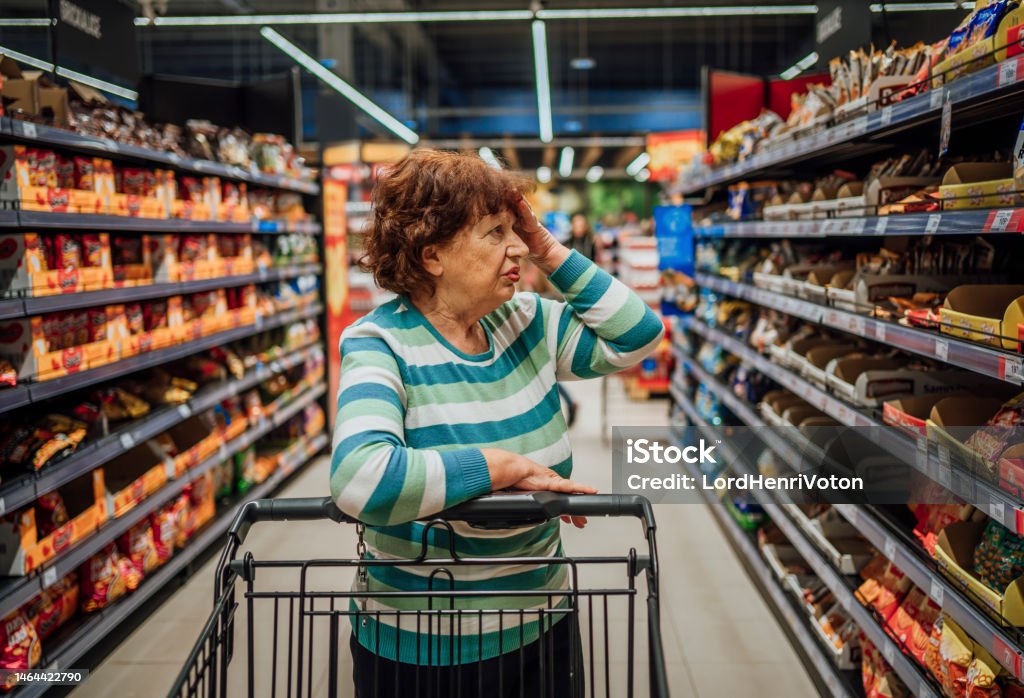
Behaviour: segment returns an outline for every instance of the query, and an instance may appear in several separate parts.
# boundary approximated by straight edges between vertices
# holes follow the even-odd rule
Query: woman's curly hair
[[[372,192],[373,217],[366,232],[365,253],[360,262],[364,270],[372,273],[378,287],[400,294],[407,295],[427,289],[433,290],[433,278],[422,265],[421,253],[428,245],[444,245],[453,240],[459,231],[484,217],[509,208],[518,195],[530,191],[532,182],[512,173],[489,166],[476,155],[417,148],[387,170]]]

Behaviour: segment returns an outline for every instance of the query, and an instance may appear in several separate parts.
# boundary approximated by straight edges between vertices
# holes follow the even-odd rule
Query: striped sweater
[[[452,346],[407,299],[397,297],[348,328],[341,337],[341,373],[330,482],[332,496],[342,511],[365,522],[368,557],[380,559],[414,558],[420,553],[423,525],[415,521],[491,491],[490,475],[480,448],[499,448],[524,455],[568,478],[572,470],[572,453],[555,381],[597,377],[637,364],[656,347],[664,331],[661,321],[635,293],[575,251],[549,278],[564,296],[565,304],[522,292],[481,320],[491,347],[483,354],[469,355]],[[354,623],[360,643],[385,658],[416,664],[456,664],[491,658],[537,639],[539,614],[462,614],[461,627],[427,627],[426,621],[392,612],[427,608],[424,599],[377,597],[366,602],[366,612],[384,611]],[[454,522],[456,553],[468,557],[561,555],[558,519],[542,525],[500,531],[476,529]],[[450,565],[455,589],[518,591],[567,588],[566,566],[497,564],[480,567]],[[369,590],[428,590],[431,569],[410,566],[369,567]],[[547,597],[489,597],[459,597],[456,608],[479,610],[545,608]],[[448,558],[448,532],[434,527],[428,534],[428,557]]]

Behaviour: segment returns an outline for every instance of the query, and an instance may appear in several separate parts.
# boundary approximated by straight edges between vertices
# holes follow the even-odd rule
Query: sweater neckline
[[[485,352],[474,354],[467,353],[459,349],[450,342],[411,301],[408,297],[403,297],[403,303],[444,347],[457,356],[465,360],[473,362],[483,362],[491,359],[494,354],[494,341],[489,325],[482,320],[478,321],[487,336],[488,348]]]

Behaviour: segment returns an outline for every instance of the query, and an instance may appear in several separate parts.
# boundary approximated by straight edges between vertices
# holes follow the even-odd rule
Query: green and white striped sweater
[[[481,320],[491,349],[473,356],[454,348],[407,299],[396,298],[345,330],[341,340],[341,374],[331,470],[331,494],[341,510],[365,522],[369,557],[381,559],[413,558],[420,553],[423,525],[415,521],[491,491],[489,472],[480,448],[500,448],[523,455],[569,478],[572,470],[572,454],[555,381],[596,377],[636,365],[656,347],[664,331],[661,321],[636,294],[575,251],[549,278],[567,300],[564,304],[522,292]],[[388,659],[421,664],[457,664],[492,658],[538,638],[538,621],[514,612],[499,615],[462,613],[461,628],[433,622],[429,649],[425,618],[418,632],[416,617],[379,616],[363,622],[358,634],[362,645]],[[459,556],[560,556],[559,520],[533,527],[488,532],[453,522]],[[567,571],[564,565],[511,565],[498,562],[491,566],[451,566],[455,590],[531,590],[567,588]],[[369,590],[428,590],[430,568],[402,567],[369,567]],[[547,597],[460,597],[457,609],[544,608]],[[367,612],[426,609],[424,600],[388,597],[368,600]],[[448,557],[448,532],[434,527],[428,534],[429,557]]]

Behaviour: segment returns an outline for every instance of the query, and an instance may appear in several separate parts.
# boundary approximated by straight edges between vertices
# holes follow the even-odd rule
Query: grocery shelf
[[[179,405],[163,407],[138,420],[134,420],[52,466],[0,486],[0,515],[21,508],[44,494],[62,486],[129,450],[135,446],[216,405],[222,401],[252,388],[273,376],[302,364],[310,357],[322,353],[321,344],[315,343],[269,363],[261,364],[250,370],[240,379],[224,381],[203,388],[188,401]]]
[[[1024,384],[1024,355],[997,350],[976,343],[960,340],[940,333],[879,320],[855,313],[837,309],[711,275],[698,273],[695,280],[701,286],[825,326],[953,365],[990,377],[1019,385]]]
[[[782,618],[817,675],[835,698],[852,698],[855,694],[850,690],[843,674],[822,650],[820,641],[808,627],[810,620],[796,610],[760,553],[749,534],[741,530],[713,495],[705,493],[710,510],[735,550],[740,554],[753,580],[776,615]],[[691,477],[700,473],[696,467],[688,465]]]
[[[291,177],[258,172],[227,164],[181,156],[148,148],[120,143],[109,139],[96,137],[3,116],[0,120],[0,134],[35,145],[46,145],[103,156],[113,159],[143,161],[158,166],[171,167],[179,171],[243,181],[271,188],[288,190],[311,195],[319,194],[319,187],[316,183]]]
[[[850,504],[833,504],[834,508],[864,535],[874,547],[904,572],[921,589],[940,606],[972,637],[983,644],[1001,664],[1017,678],[1024,678],[1024,651],[1017,637],[1005,630],[972,602],[955,583],[950,581],[937,570],[933,561],[924,559],[923,555],[905,542],[869,509]],[[677,356],[690,372],[749,427],[762,427],[766,425],[751,407],[689,357],[676,345]],[[785,463],[798,469],[808,448],[806,444],[792,444],[786,437],[770,429],[763,429],[757,434]]]
[[[318,302],[308,307],[278,313],[267,319],[257,316],[257,323],[216,333],[212,335],[166,348],[148,352],[102,366],[48,381],[34,383],[0,390],[0,413],[32,403],[38,403],[58,395],[89,386],[104,381],[175,360],[303,319],[314,317],[322,313],[323,307]]]
[[[19,226],[18,212],[15,210],[2,209],[0,212],[0,229],[5,228],[15,228]]]
[[[825,237],[917,235],[951,235],[993,233],[1024,233],[1024,208],[1010,208],[949,211],[930,213],[896,214],[886,216],[844,217],[810,220],[778,221],[748,221],[695,227],[695,235],[700,238],[821,238]]]
[[[837,399],[787,369],[772,362],[743,343],[690,317],[683,324],[706,339],[721,346],[727,351],[845,426],[852,427],[874,427],[872,434],[884,450],[982,511],[1018,535],[1024,534],[1024,503],[1009,493],[984,480],[951,465],[948,450],[943,453],[930,447],[926,438],[914,439],[862,412],[858,408]]]
[[[772,168],[780,168],[830,152],[852,149],[856,144],[883,138],[939,119],[946,99],[950,102],[954,124],[961,123],[957,116],[985,101],[994,101],[1013,90],[1024,78],[1021,55],[950,82],[941,89],[932,90],[835,125],[819,132],[770,147],[745,161],[714,169],[700,175],[681,180],[674,188],[675,193],[694,194],[712,186],[726,184],[762,174]],[[1000,108],[993,103],[993,110]]]
[[[302,221],[294,222],[271,220],[240,223],[178,219],[164,219],[102,214],[86,214],[22,210],[17,211],[17,227],[31,230],[72,229],[82,229],[114,232],[176,233],[181,234],[198,233],[245,234],[256,233],[279,234],[285,233],[318,234],[322,233],[322,226],[317,223]]]
[[[66,670],[117,628],[156,593],[211,547],[224,538],[237,510],[249,501],[267,497],[282,485],[286,479],[329,444],[327,436],[322,433],[310,440],[304,451],[285,463],[263,483],[255,487],[242,498],[223,511],[188,543],[185,549],[176,552],[167,563],[145,578],[139,588],[109,607],[91,615],[74,634],[63,642],[52,652],[44,650],[44,656],[47,661],[42,671],[51,672]],[[49,687],[45,684],[26,685],[17,696],[41,696]]]
[[[238,437],[220,447],[217,453],[188,471],[185,476],[171,481],[120,517],[104,523],[96,532],[64,551],[56,558],[31,575],[0,580],[0,617],[4,617],[71,572],[145,518],[170,502],[191,482],[235,454],[241,452],[261,437],[282,424],[300,410],[316,401],[327,389],[321,384],[302,392],[288,404],[287,413],[283,410],[257,425],[251,427]]]
[[[149,299],[196,293],[212,290],[285,280],[311,274],[321,274],[322,268],[321,264],[303,264],[299,265],[285,265],[275,268],[263,268],[253,273],[182,282],[163,283],[86,292],[64,294],[0,301],[0,319],[6,319],[59,311],[138,301]],[[19,313],[15,308],[16,304],[22,306]]]
[[[754,489],[750,491],[772,521],[795,548],[811,569],[834,594],[839,604],[846,610],[868,638],[874,644],[915,696],[935,698],[937,695],[925,670],[904,654],[896,642],[875,619],[870,610],[858,602],[848,582],[827,560],[796,523],[789,518],[778,501],[767,491]],[[709,438],[716,438],[714,433],[697,413],[692,402],[673,384],[672,397],[698,428]],[[736,453],[727,442],[720,445],[726,455],[725,459],[738,475],[753,474],[741,454]],[[696,465],[687,464],[690,474],[699,477],[701,472]],[[712,504],[712,509],[721,508]]]

